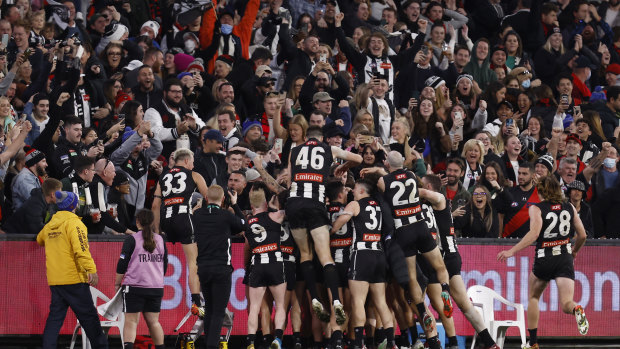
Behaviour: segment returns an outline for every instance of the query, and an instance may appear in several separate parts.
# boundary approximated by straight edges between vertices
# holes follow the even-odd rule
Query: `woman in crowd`
[[[294,115],[302,112],[299,100],[299,96],[304,82],[306,77],[299,76],[294,79],[292,84],[287,94],[287,98],[292,100],[292,110]]]
[[[567,50],[564,46],[562,34],[559,27],[554,27],[552,30],[552,34],[547,38],[546,43],[534,54],[534,62],[538,78],[540,78],[543,83],[549,86],[554,86],[556,77],[560,72],[561,69],[576,55],[579,48],[579,43],[575,42],[575,47]]]
[[[135,234],[126,237],[117,266],[115,285],[116,290],[122,288],[123,296],[123,310],[125,314],[125,323],[123,331],[124,349],[131,349],[135,340],[140,313],[144,316],[156,349],[164,349],[164,334],[159,320],[159,316],[164,288],[164,275],[168,265],[167,251],[163,237],[156,233],[154,226],[154,216],[151,210],[143,209],[136,214],[136,223],[139,231]],[[145,254],[150,258],[144,258]]]
[[[461,178],[461,182],[466,190],[474,186],[479,180],[480,176],[482,176],[484,169],[483,159],[484,149],[482,142],[474,139],[469,139],[464,145],[461,155],[464,160],[466,167],[465,172]]]
[[[432,101],[428,99],[424,99],[420,101],[418,110],[414,114],[413,118],[415,127],[414,130],[415,135],[424,140],[425,144],[425,148],[422,154],[424,158],[428,160],[427,163],[431,164],[431,167],[443,161],[446,157],[446,153],[450,151],[451,147],[451,141],[448,133],[434,111]]]
[[[497,118],[497,110],[498,106],[501,101],[505,100],[506,96],[507,89],[501,81],[493,81],[485,91],[484,95],[481,98],[487,102],[487,114],[488,112],[487,122],[491,122]]]
[[[514,31],[510,31],[504,36],[503,43],[506,49],[507,57],[506,62],[506,66],[511,70],[517,66],[522,65],[528,60],[527,55],[524,51],[522,42],[521,38],[518,33]]]
[[[489,190],[483,185],[478,184],[473,187],[472,198],[465,208],[457,211],[464,211],[464,214],[454,217],[454,227],[458,235],[459,231],[461,237],[484,238],[495,238],[499,237],[499,219],[498,214],[491,201]]]
[[[304,115],[303,114],[299,114],[293,117],[288,123],[287,128],[282,127],[280,122],[281,116],[279,112],[274,115],[273,122],[274,130],[276,137],[280,139],[284,142],[282,150],[282,155],[281,160],[285,168],[288,164],[288,158],[292,148],[305,142],[306,136],[306,132],[308,128],[308,124]]]

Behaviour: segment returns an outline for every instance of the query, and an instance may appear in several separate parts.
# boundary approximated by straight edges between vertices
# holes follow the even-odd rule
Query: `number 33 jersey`
[[[570,240],[574,235],[574,227],[573,223],[574,213],[573,207],[570,203],[564,202],[560,204],[555,204],[546,201],[536,204],[541,211],[541,215],[543,224],[536,245],[536,257],[540,258],[572,253],[572,249]]]
[[[161,213],[161,217],[167,219],[179,214],[188,214],[192,211],[190,207],[192,194],[196,191],[197,186],[192,177],[192,171],[181,167],[174,167],[160,177],[159,183],[162,197]]]

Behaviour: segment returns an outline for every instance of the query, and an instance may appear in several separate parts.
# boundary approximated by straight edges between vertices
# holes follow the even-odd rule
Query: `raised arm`
[[[338,231],[347,223],[351,220],[353,216],[357,216],[360,211],[359,203],[356,201],[352,201],[345,207],[344,211],[337,219],[332,225],[330,232],[332,234]]]

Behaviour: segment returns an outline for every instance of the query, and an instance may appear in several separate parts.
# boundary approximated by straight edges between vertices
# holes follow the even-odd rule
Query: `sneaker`
[[[301,342],[295,342],[294,347],[294,349],[303,349],[303,346]]]
[[[204,307],[200,306],[195,305],[197,304],[192,304],[191,311],[192,314],[199,317],[201,319],[205,318],[204,317],[205,312]]]
[[[586,335],[588,331],[589,327],[589,324],[586,318],[586,316],[582,306],[578,305],[577,305],[574,312],[576,319],[578,329],[581,335]]]
[[[419,339],[418,338],[412,347],[412,349],[423,349],[424,347],[424,343]]]
[[[384,339],[377,347],[377,349],[387,349],[387,339]],[[390,347],[389,349],[391,349]]]
[[[443,312],[446,317],[448,318],[452,317],[453,309],[452,303],[448,292],[442,291],[441,296],[444,306]]]
[[[426,313],[425,314],[422,323],[422,325],[425,331],[427,332],[431,332],[434,328],[433,324],[433,320],[430,314]]]
[[[346,322],[347,318],[343,305],[337,300],[335,300],[334,303],[334,309],[336,320],[337,325],[342,325]]]
[[[269,348],[272,349],[281,349],[282,347],[282,343],[281,339],[277,338],[275,338],[271,344]]]
[[[530,345],[528,341],[525,346],[524,345],[523,349],[539,349],[539,347],[538,343],[531,345]]]
[[[318,299],[312,299],[312,309],[319,319],[320,321],[328,323],[330,321],[330,317],[328,313],[326,313],[322,304]]]

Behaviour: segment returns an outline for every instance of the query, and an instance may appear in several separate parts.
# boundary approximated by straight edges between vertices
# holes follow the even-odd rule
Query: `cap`
[[[606,72],[609,72],[617,75],[620,74],[620,64],[614,63],[610,63],[612,64],[609,64],[606,70]]]
[[[250,168],[249,170],[248,168],[245,174],[246,178],[246,181],[250,182],[258,179],[261,177],[258,171],[254,169]]]
[[[183,77],[188,76],[193,76],[192,73],[188,72],[183,72],[177,75],[177,79],[181,80]]]
[[[200,58],[196,58],[192,63],[188,65],[187,70],[187,71],[191,71],[193,69],[200,70],[198,71],[204,72],[205,70],[204,65],[204,61]]]
[[[262,77],[264,73],[268,72],[271,73],[272,73],[272,71],[270,67],[266,65],[261,65],[259,66],[258,66],[255,72],[255,75],[258,77]]]
[[[555,25],[552,29],[547,32],[547,37],[549,37],[554,34],[561,34],[561,30],[560,27],[556,26]]]
[[[573,133],[572,133],[568,135],[566,139],[566,144],[570,140],[574,141],[582,145],[582,142],[577,134]]]
[[[141,30],[146,27],[150,28],[154,32],[155,36],[157,36],[159,32],[160,27],[159,23],[156,22],[152,20],[150,20],[146,22],[141,26]]]
[[[31,167],[35,165],[40,162],[40,161],[45,159],[45,154],[38,150],[32,147],[28,146],[24,146],[25,158],[26,167]]]
[[[502,52],[506,53],[506,49],[505,46],[501,45],[494,45],[491,50],[491,52],[489,57],[493,57],[491,56],[497,51],[504,51]]]
[[[323,131],[325,138],[328,138],[335,137],[339,135],[342,137],[346,136],[345,135],[344,133],[334,122],[330,122],[332,123],[327,124],[323,127]]]
[[[434,89],[435,89],[444,84],[445,84],[445,81],[441,78],[437,76],[432,76],[427,79],[426,78],[425,84],[427,87],[431,87]]]
[[[514,111],[513,105],[508,101],[507,100],[503,100],[497,105],[497,109],[499,109],[500,106],[503,105],[507,106],[511,111]]]
[[[548,170],[550,172],[554,171],[553,170],[554,159],[553,158],[551,155],[546,154],[541,156],[536,160],[536,164],[541,164],[545,166]]]
[[[122,171],[117,171],[112,183],[112,186],[119,186],[123,184],[128,184],[129,182],[129,180],[126,174]]]
[[[77,195],[70,191],[55,191],[56,205],[60,211],[72,211],[76,208],[78,203],[78,199]]]
[[[596,66],[592,64],[591,60],[586,56],[582,55],[580,56],[579,56],[575,62],[575,67],[578,68],[585,68],[587,67],[591,69],[596,69]]]
[[[133,60],[126,66],[122,68],[129,71],[132,71],[144,65],[142,61],[137,60]]]
[[[582,181],[578,180],[574,180],[566,185],[567,190],[574,189],[578,190],[584,193],[586,192],[585,184]]]
[[[207,131],[203,137],[203,140],[214,140],[218,143],[222,143],[226,140],[223,136],[219,130],[212,129],[208,131]]]
[[[220,61],[225,63],[231,66],[234,64],[234,58],[229,55],[221,55],[217,57],[216,61]]]
[[[333,101],[334,99],[330,96],[328,92],[316,92],[313,96],[312,103],[316,103],[318,101],[326,102],[327,101]]]
[[[275,82],[276,80],[275,78],[271,77],[261,77],[259,78],[258,79],[256,85],[259,86],[267,87],[268,83],[271,82]]]
[[[242,126],[242,133],[244,137],[245,137],[247,133],[251,128],[255,127],[259,127],[261,130],[262,132],[262,125],[260,121],[256,120],[249,119],[245,121]]]

